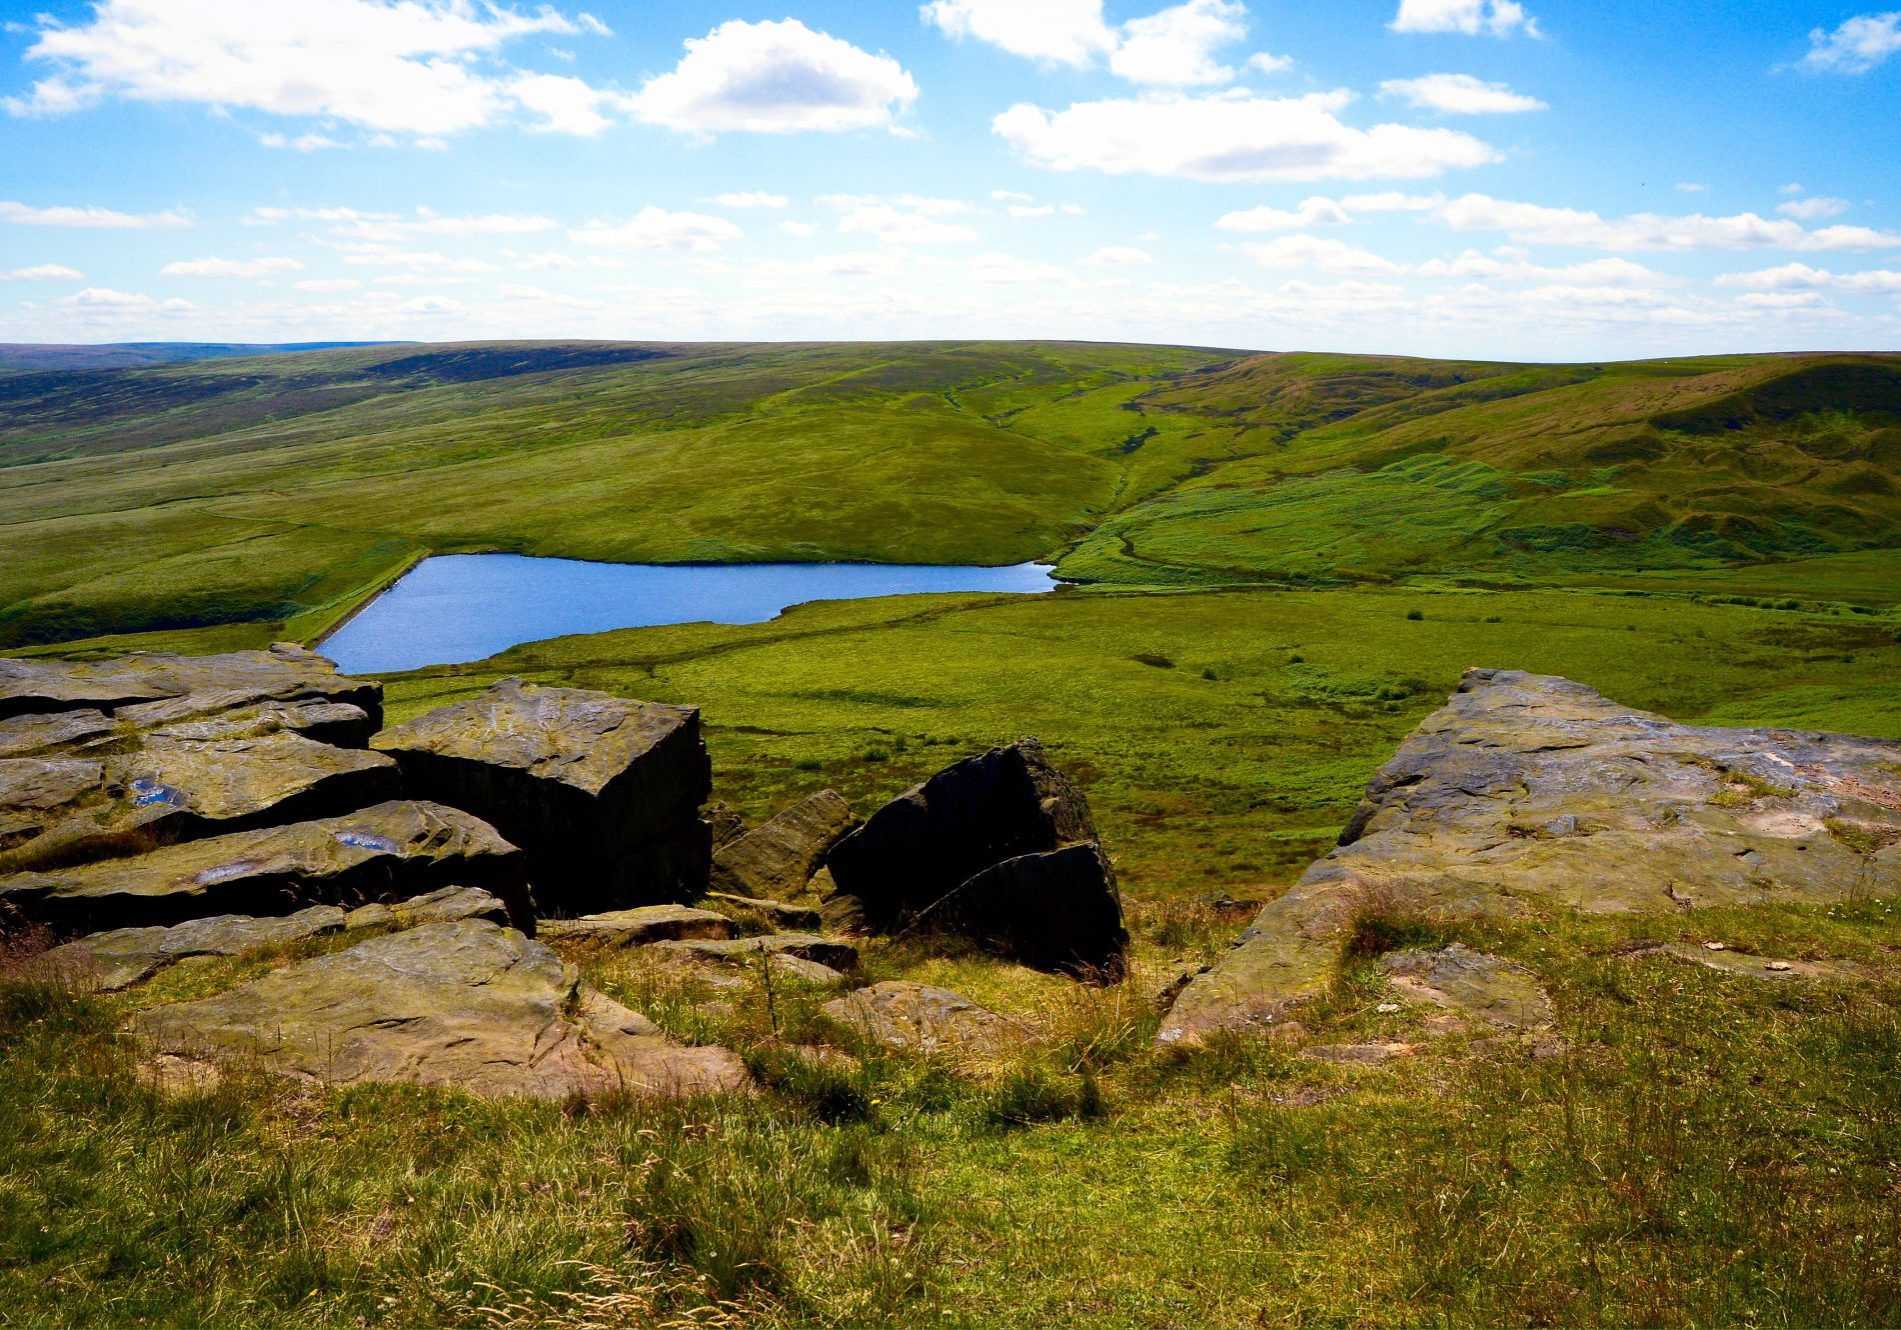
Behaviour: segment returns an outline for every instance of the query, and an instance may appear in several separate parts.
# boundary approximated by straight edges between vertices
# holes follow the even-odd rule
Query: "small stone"
[[[1714,941],[1703,943],[1705,949],[1711,951],[1723,951],[1727,949],[1725,943]]]
[[[1780,960],[1772,960],[1765,963],[1765,969],[1772,971],[1781,972],[1791,971],[1792,967],[1789,962]]]
[[[1376,1011],[1381,1014],[1393,1014],[1402,1011],[1402,1004],[1395,1002],[1384,1002],[1377,1005]]]

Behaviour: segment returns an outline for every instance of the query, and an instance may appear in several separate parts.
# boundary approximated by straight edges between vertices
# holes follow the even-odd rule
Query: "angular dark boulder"
[[[481,887],[505,901],[518,928],[533,929],[524,855],[485,822],[461,810],[420,801],[391,801],[336,817],[208,838],[129,858],[103,860],[65,869],[0,876],[0,920],[15,917],[74,932],[169,924],[220,914],[285,915],[311,905],[399,900],[453,885]]]
[[[956,933],[1025,966],[1095,979],[1120,979],[1128,935],[1123,923],[1113,869],[1097,843],[1090,841],[1008,859],[973,876],[917,916],[915,928]]]
[[[527,853],[541,906],[555,912],[580,912],[695,897],[706,889],[712,835],[698,813],[710,790],[710,763],[701,737],[698,708],[635,701],[586,690],[545,687],[507,678],[477,697],[443,707],[376,735],[371,745],[400,763],[409,793],[462,807],[488,820]]]
[[[1097,837],[1085,798],[1049,762],[1039,741],[1027,739],[959,762],[896,797],[833,847],[826,862],[838,892],[860,900],[868,924],[884,928],[937,902],[974,875],[1005,860]]]
[[[713,887],[733,895],[773,898],[799,895],[835,844],[859,822],[837,790],[821,790],[776,813],[756,827],[726,842],[713,852]]]
[[[1120,978],[1126,938],[1114,873],[1100,848],[1085,797],[1051,765],[1039,741],[1029,739],[959,762],[895,798],[832,848],[826,865],[832,884],[820,906],[829,928],[889,930],[910,926],[962,934],[1031,966],[1108,979]]]

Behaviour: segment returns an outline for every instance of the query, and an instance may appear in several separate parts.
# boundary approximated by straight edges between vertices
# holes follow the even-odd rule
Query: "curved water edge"
[[[333,630],[317,647],[347,674],[391,673],[434,665],[474,662],[521,644],[559,636],[689,622],[740,624],[767,621],[791,606],[809,601],[941,592],[1045,593],[1058,584],[1049,565],[1030,563],[1000,567],[839,563],[680,565],[619,564],[508,554],[461,554],[425,558]]]

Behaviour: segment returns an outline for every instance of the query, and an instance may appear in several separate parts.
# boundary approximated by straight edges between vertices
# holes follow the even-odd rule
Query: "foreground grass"
[[[1901,1011],[1890,905],[1870,903],[1685,917],[1488,925],[1464,937],[1537,967],[1561,1010],[1560,1042],[1486,1044],[1458,1039],[1377,1070],[1320,1065],[1285,1044],[1236,1039],[1188,1055],[1151,1052],[1152,994],[1185,920],[1138,919],[1137,978],[1120,990],[1090,990],[984,961],[872,949],[871,972],[951,979],[1026,1020],[1038,1041],[1002,1059],[973,1064],[871,1054],[812,1014],[820,995],[780,993],[770,1025],[758,995],[723,990],[728,1010],[626,958],[579,957],[611,991],[644,992],[662,1018],[746,1050],[765,1085],[752,1099],[691,1105],[490,1103],[405,1087],[316,1092],[240,1073],[208,1093],[163,1094],[143,1083],[115,1029],[125,1003],[10,978],[0,994],[0,1324],[579,1325],[733,1322],[792,1325],[1697,1324],[1893,1324],[1901,1315],[1901,1236],[1893,1194],[1901,1180]],[[1776,986],[1619,951],[1632,938],[1711,938],[1859,965],[1854,983]],[[1365,973],[1350,970],[1309,1021],[1312,1041],[1406,1036],[1408,1016],[1378,1015]],[[793,1042],[838,1047],[823,1064],[783,1052]],[[1204,916],[1189,931],[1212,940],[1224,926]]]

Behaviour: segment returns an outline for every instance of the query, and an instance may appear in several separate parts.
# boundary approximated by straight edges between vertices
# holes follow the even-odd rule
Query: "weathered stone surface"
[[[426,923],[455,922],[470,919],[484,919],[507,926],[511,921],[507,903],[488,891],[473,887],[450,886],[417,896],[393,902],[373,902],[349,911],[344,920],[344,927],[351,930],[388,925],[406,928]]]
[[[131,751],[101,757],[0,759],[0,873],[136,853],[185,840],[332,815],[394,798],[400,793],[400,777],[394,762],[379,754],[333,747],[287,732],[259,737],[192,742],[153,738]]]
[[[486,823],[463,811],[427,802],[392,801],[336,817],[216,837],[168,847],[133,858],[103,860],[66,869],[22,873],[0,878],[0,910],[62,929],[89,932],[122,927],[170,924],[218,914],[283,915],[312,904],[402,899],[450,885],[480,886],[506,901],[517,924],[532,927],[523,856]]]
[[[0,759],[77,755],[90,749],[120,739],[127,729],[103,712],[92,709],[79,709],[46,714],[16,715],[0,721]]]
[[[857,990],[824,1004],[821,1010],[835,1021],[868,1039],[888,1046],[926,1053],[980,1054],[1002,1052],[1017,1046],[1029,1038],[1029,1031],[1022,1024],[979,1005],[952,990],[908,981],[887,981]]]
[[[716,801],[705,806],[701,815],[709,826],[713,845],[717,848],[745,834],[747,828],[739,813],[723,801]]]
[[[715,940],[735,938],[740,931],[732,919],[712,911],[675,904],[663,904],[542,922],[538,935],[548,940],[580,940],[624,947],[679,940]]]
[[[712,834],[697,814],[710,789],[710,770],[696,708],[640,702],[584,690],[544,687],[508,678],[473,699],[443,707],[375,736],[372,746],[397,758],[411,793],[461,807],[487,819],[528,853],[542,906],[559,913],[697,897],[706,887]]]
[[[748,1084],[743,1065],[728,1049],[683,1047],[670,1041],[649,1020],[580,985],[578,975],[545,945],[487,921],[431,924],[374,939],[336,954],[295,963],[211,998],[147,1009],[133,1017],[129,1029],[159,1053],[236,1059],[303,1080],[332,1084],[399,1080],[458,1088],[482,1095],[550,1097],[623,1091],[664,1096],[740,1091]]]
[[[764,824],[719,846],[713,856],[712,882],[717,889],[740,896],[777,897],[797,895],[804,890],[832,847],[857,824],[849,803],[830,789],[818,792],[777,813]]]
[[[1770,957],[1724,948],[1720,950],[1680,943],[1652,943],[1630,950],[1624,954],[1660,956],[1738,976],[1772,982],[1805,979],[1840,980],[1854,977],[1857,972],[1846,965]]]
[[[316,699],[355,705],[380,725],[381,685],[340,675],[332,662],[296,644],[283,643],[264,650],[206,656],[142,653],[96,662],[0,658],[0,718],[89,708],[104,712],[199,693],[219,693],[223,699],[217,709],[227,710],[245,703],[287,702]]]
[[[834,846],[826,861],[839,892],[859,898],[870,925],[885,928],[933,904],[976,874],[1007,859],[1096,838],[1085,798],[1049,762],[1039,741],[1027,739],[959,762],[898,796]]]
[[[344,911],[332,906],[314,906],[283,917],[215,916],[166,927],[140,927],[97,933],[47,952],[44,959],[64,972],[95,982],[102,990],[113,991],[139,983],[174,963],[196,956],[231,956],[340,931],[346,926]]]
[[[186,740],[218,740],[252,738],[281,733],[292,733],[317,742],[348,748],[364,748],[378,728],[379,718],[358,704],[318,698],[250,704],[241,692],[213,691],[122,708],[113,714],[118,721],[132,724],[157,737]]]
[[[1480,1025],[1504,1029],[1534,1031],[1548,1028],[1556,1021],[1553,1004],[1533,973],[1516,963],[1455,943],[1434,951],[1406,950],[1389,953],[1379,959],[1393,989],[1405,998],[1431,1005],[1453,1020],[1456,1028]]]
[[[858,968],[859,958],[856,947],[840,940],[807,933],[785,933],[721,940],[686,940],[655,943],[659,949],[686,956],[731,963],[751,963],[761,956],[789,955],[839,971],[850,971]]]
[[[818,907],[789,904],[781,901],[748,897],[722,892],[709,892],[702,902],[705,907],[726,915],[748,932],[817,932],[823,927],[822,911]]]
[[[939,929],[968,937],[981,945],[1030,967],[1102,978],[1120,978],[1123,953],[1128,941],[1113,871],[1097,843],[1087,842],[1047,852],[1016,856],[974,876],[916,917],[919,930]]]
[[[1901,891],[1901,744],[1871,739],[1785,730],[1693,728],[1620,705],[1573,681],[1503,670],[1471,670],[1448,705],[1427,719],[1372,780],[1337,849],[1315,863],[1294,887],[1264,908],[1227,958],[1189,984],[1160,1028],[1163,1041],[1193,1040],[1210,1029],[1264,1024],[1330,983],[1342,943],[1363,911],[1416,911],[1447,918],[1554,908],[1588,911],[1666,911],[1782,900],[1826,901]]]

